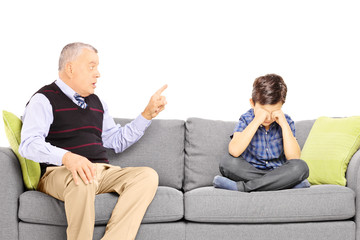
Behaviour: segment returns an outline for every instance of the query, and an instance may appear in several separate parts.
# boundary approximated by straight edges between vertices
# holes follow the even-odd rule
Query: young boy
[[[229,152],[232,156],[221,161],[219,168],[223,176],[216,176],[213,183],[216,188],[220,188],[244,192],[259,191],[267,191],[294,188],[309,187],[310,185],[306,179],[309,174],[308,166],[304,161],[299,159],[301,150],[295,137],[295,128],[294,123],[289,116],[283,113],[281,109],[285,102],[287,91],[287,87],[281,76],[273,74],[270,74],[256,78],[253,85],[252,97],[250,100],[251,109],[241,116],[232,136],[229,145]]]

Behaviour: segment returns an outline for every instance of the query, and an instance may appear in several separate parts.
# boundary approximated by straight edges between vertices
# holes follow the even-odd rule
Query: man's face
[[[268,116],[262,124],[264,127],[268,127],[276,120],[271,118],[272,114],[274,111],[281,110],[283,103],[281,102],[279,102],[275,104],[269,104],[263,105],[259,103],[254,103],[251,98],[250,100],[250,104],[254,110],[255,117],[260,108],[261,109],[269,113]]]
[[[83,97],[87,97],[91,94],[93,94],[96,87],[97,80],[100,76],[98,69],[99,59],[97,53],[89,49],[84,48],[81,53],[71,64],[72,69],[71,86],[75,91]]]

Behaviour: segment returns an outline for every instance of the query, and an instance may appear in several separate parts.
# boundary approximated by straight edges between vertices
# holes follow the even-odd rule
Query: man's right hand
[[[67,152],[63,157],[62,162],[65,167],[72,173],[73,179],[76,185],[79,185],[79,181],[78,177],[79,175],[85,184],[92,183],[96,173],[96,170],[95,165],[86,158],[77,154],[71,153],[72,152]]]

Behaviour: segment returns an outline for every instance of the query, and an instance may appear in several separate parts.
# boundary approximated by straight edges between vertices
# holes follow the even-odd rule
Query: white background
[[[321,116],[347,116],[360,115],[359,89],[360,85],[359,69],[360,65],[360,8],[357,1],[305,0],[301,1],[245,1],[209,0],[119,1],[0,1],[0,110],[8,110],[21,117],[26,103],[35,91],[56,79],[58,59],[61,49],[68,43],[78,41],[92,44],[99,50],[101,77],[98,82],[96,93],[108,103],[111,115],[115,117],[134,118],[143,110],[152,94],[166,82],[169,86],[164,93],[168,101],[167,108],[157,117],[163,119],[186,119],[190,117],[197,117],[229,121],[237,121],[240,115],[248,110],[253,81],[256,77],[269,73],[277,73],[283,77],[288,87],[288,98],[283,108],[294,120],[315,119]],[[0,126],[0,146],[9,146],[2,126]]]

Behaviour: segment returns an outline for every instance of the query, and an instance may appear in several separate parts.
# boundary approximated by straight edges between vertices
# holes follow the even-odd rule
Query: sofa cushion
[[[136,236],[136,240],[159,240],[163,239],[170,240],[185,240],[185,228],[186,224],[180,220],[176,222],[166,223],[141,224],[138,232]],[[19,222],[19,238],[15,239],[26,240],[67,240],[66,230],[66,226],[55,226],[29,223]],[[99,225],[94,227],[93,240],[100,240],[104,235],[107,226]],[[16,238],[10,237],[6,239],[12,240]],[[118,238],[113,240],[120,240]],[[331,238],[326,240],[332,240]]]
[[[19,217],[22,221],[32,223],[54,225],[66,226],[67,222],[64,207],[64,203],[44,193],[36,191],[27,191],[20,196],[19,211]],[[155,196],[152,202],[149,206],[142,222],[143,223],[170,222],[176,221],[182,219],[184,214],[183,203],[183,193],[173,188],[167,187],[159,187]],[[95,225],[105,225],[110,218],[112,211],[115,206],[119,196],[115,193],[98,194],[95,199]]]
[[[262,223],[256,224],[231,224],[199,223],[191,223],[186,225],[186,240],[267,240],[355,240],[356,225],[354,221],[350,220],[348,221],[313,222],[298,223],[266,224]]]
[[[263,192],[256,192],[246,193],[206,187],[193,190],[185,193],[184,197],[185,203],[185,219],[197,222],[234,223],[264,223],[321,221],[342,220],[352,218],[355,214],[355,193],[349,188],[336,185],[319,185],[304,189],[297,189]]]
[[[108,154],[110,163],[116,165],[120,165],[121,167],[136,166],[147,166],[152,168],[159,174],[159,185],[173,187],[181,190],[184,176],[184,149],[185,127],[185,122],[181,120],[153,120],[151,124],[146,131],[143,137],[136,143],[121,153],[117,154],[112,150],[108,150]],[[115,122],[120,124],[123,126],[132,120],[126,119],[115,119]]]
[[[222,158],[229,157],[228,149],[228,145],[230,141],[230,136],[233,132],[236,122],[230,122],[211,120],[196,118],[189,118],[186,123],[185,161],[185,175],[184,190],[187,191],[200,187],[211,186],[214,177],[220,174],[219,169],[219,163]]]
[[[31,160],[26,159],[19,154],[19,146],[21,142],[21,137],[22,121],[15,115],[7,111],[3,111],[3,118],[5,126],[5,132],[8,139],[10,145],[13,151],[19,160],[22,172],[24,185],[28,190],[32,190],[36,189],[41,176],[40,164]]]
[[[311,184],[336,184],[344,186],[346,185],[346,180],[345,175],[349,161],[354,154],[359,149],[360,143],[360,117],[336,118],[321,117],[316,120],[306,141],[301,156],[301,158],[307,162],[310,174],[308,179]]]

